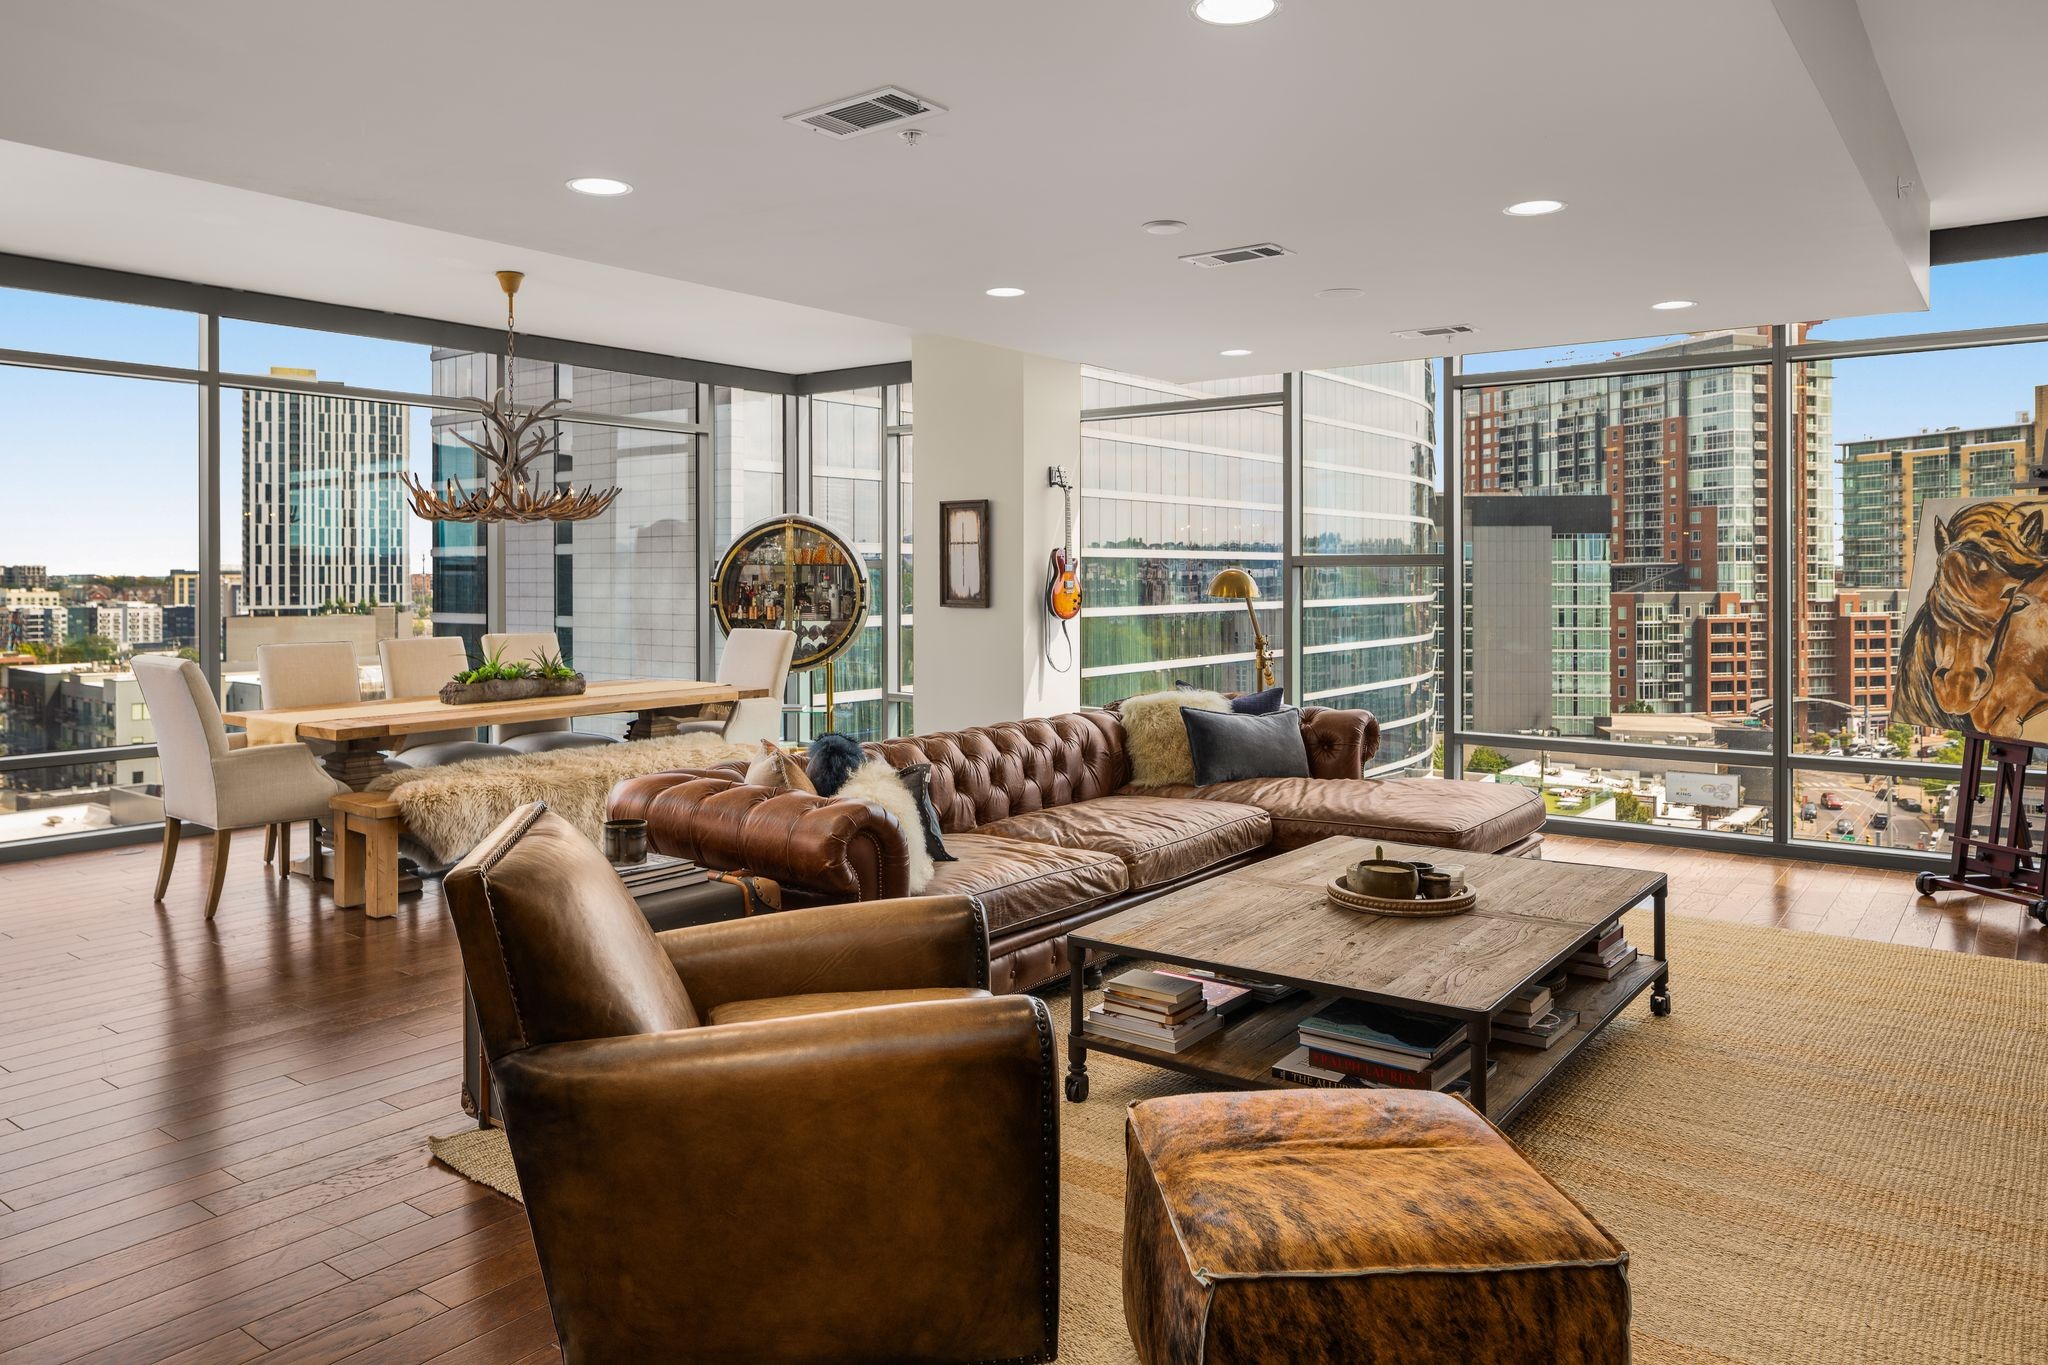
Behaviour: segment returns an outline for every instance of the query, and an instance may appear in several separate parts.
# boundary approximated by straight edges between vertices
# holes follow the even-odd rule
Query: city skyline
[[[62,518],[10,523],[0,541],[0,562],[36,562],[62,574],[153,574],[196,563],[196,406],[185,386],[42,370],[0,369],[0,397],[13,419],[0,435],[0,466],[26,505],[57,506],[76,492],[69,475],[83,459],[109,474],[96,487],[103,513],[125,528],[118,546],[102,546],[87,557]],[[2048,370],[2048,342],[1956,352],[1869,358],[1836,369],[1834,438],[1839,442],[1949,426],[1974,427],[2007,423]],[[197,326],[190,314],[0,288],[0,346],[186,367],[197,361]],[[353,386],[426,394],[433,388],[428,346],[230,320],[221,326],[223,369],[261,375],[274,365],[309,368]],[[2015,321],[2015,301],[2048,292],[2048,258],[1945,265],[1932,271],[1935,305],[1927,312],[1831,320],[1814,326],[1814,340],[1992,326]],[[1617,349],[1642,350],[1640,339],[1465,358],[1468,371],[1596,361]],[[408,427],[408,463],[416,474],[431,475],[430,411],[415,407]],[[222,469],[223,524],[233,527],[240,494],[230,468]],[[239,396],[223,392],[224,431],[237,431]],[[430,544],[424,523],[417,523],[411,543]],[[80,411],[92,412],[91,425],[78,423]]]

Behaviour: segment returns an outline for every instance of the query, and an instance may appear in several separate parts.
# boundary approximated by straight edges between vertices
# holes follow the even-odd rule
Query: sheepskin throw
[[[858,801],[874,806],[893,816],[903,831],[908,857],[907,894],[916,895],[926,888],[934,876],[934,862],[925,844],[916,800],[897,772],[884,760],[872,759],[856,770],[839,789],[836,798]]]
[[[1230,703],[1219,692],[1192,689],[1164,691],[1130,698],[1121,703],[1120,712],[1133,773],[1131,786],[1150,787],[1192,784],[1195,774],[1182,708],[1221,712],[1231,711]]]
[[[757,752],[746,770],[744,781],[746,785],[816,794],[816,789],[803,768],[789,752],[771,740],[762,738]]]
[[[701,732],[595,747],[476,759],[450,765],[392,772],[372,783],[371,790],[390,792],[410,834],[445,864],[457,861],[513,811],[538,798],[598,844],[610,789],[624,778],[671,770],[695,768],[748,757],[750,749]]]

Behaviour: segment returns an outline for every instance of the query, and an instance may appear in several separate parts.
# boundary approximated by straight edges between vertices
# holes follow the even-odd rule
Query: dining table
[[[372,919],[395,915],[399,893],[418,884],[401,873],[398,849],[402,825],[396,803],[388,793],[366,790],[390,769],[385,754],[409,735],[605,715],[631,715],[625,735],[628,741],[673,735],[680,722],[704,715],[709,707],[769,695],[768,691],[694,680],[647,679],[589,682],[581,693],[451,705],[435,697],[384,699],[293,708],[223,712],[224,722],[245,732],[249,746],[304,743],[311,747],[327,772],[350,790],[333,798],[331,821],[335,857],[324,860],[317,838],[308,859],[292,868],[317,881],[331,879],[337,906],[362,909]]]

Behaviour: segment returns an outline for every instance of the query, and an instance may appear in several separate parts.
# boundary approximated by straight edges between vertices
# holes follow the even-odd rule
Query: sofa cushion
[[[939,865],[925,892],[929,895],[969,894],[982,902],[990,935],[1090,906],[1126,890],[1129,884],[1123,861],[1112,853],[1063,849],[1052,845],[974,832],[948,836],[948,846],[957,861]]]
[[[1206,786],[1173,788],[1162,794],[1261,807],[1273,816],[1273,846],[1289,850],[1330,836],[1346,835],[1485,852],[1501,850],[1540,829],[1546,816],[1544,804],[1532,789],[1510,784],[1418,779],[1373,779],[1259,778]]]
[[[709,1023],[720,1025],[843,1011],[862,1008],[955,999],[986,998],[989,993],[982,989],[934,987],[896,990],[829,992],[726,1002],[713,1008],[709,1016]]]
[[[1257,806],[1169,798],[1152,795],[1124,794],[1028,813],[984,826],[978,833],[1113,855],[1122,860],[1132,890],[1168,882],[1264,846],[1271,836],[1271,818]]]
[[[1267,713],[1231,713],[1218,715],[1192,709],[1183,712],[1197,784],[1208,785],[1257,777],[1296,776],[1305,778],[1311,775],[1297,709],[1287,708]]]

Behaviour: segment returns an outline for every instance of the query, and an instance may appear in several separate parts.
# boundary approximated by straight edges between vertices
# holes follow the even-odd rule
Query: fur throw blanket
[[[904,834],[908,860],[906,892],[914,897],[925,890],[935,875],[935,863],[926,845],[916,799],[895,769],[882,759],[870,759],[847,777],[836,793],[837,799],[859,801],[876,807],[894,817]]]
[[[612,745],[478,759],[444,766],[391,772],[372,783],[370,790],[390,793],[400,810],[409,834],[446,865],[454,863],[495,828],[507,815],[528,802],[540,800],[598,844],[611,788],[622,779],[651,773],[694,768],[747,757],[752,750],[710,734],[686,734]]]

